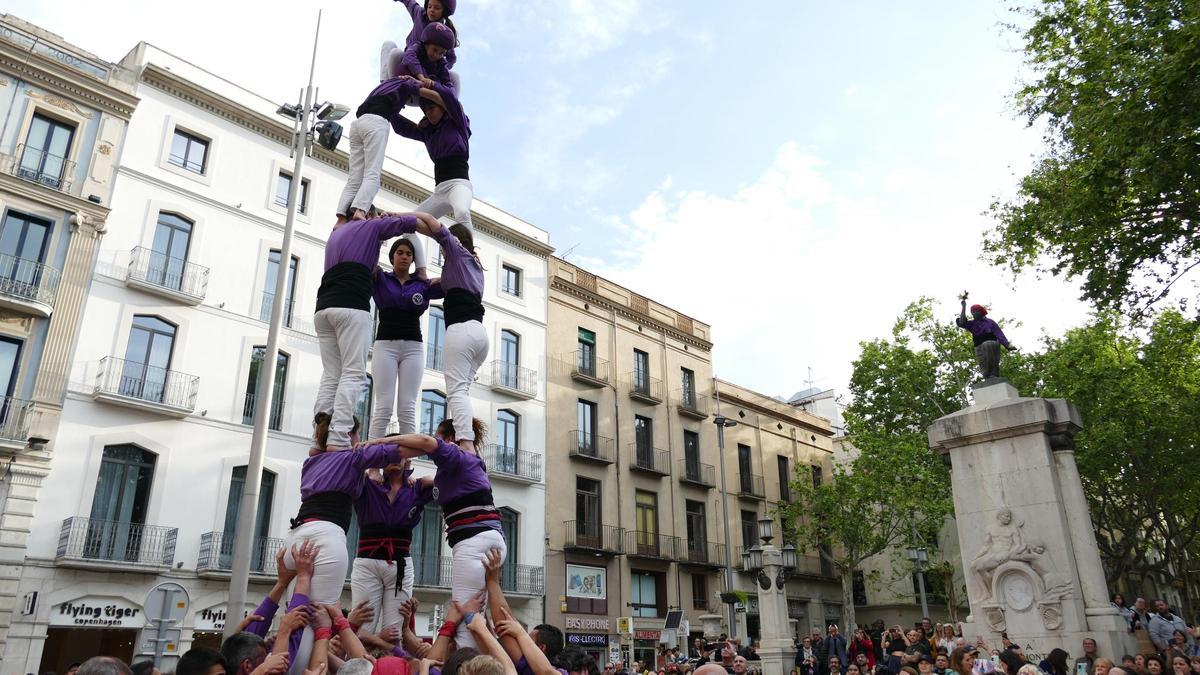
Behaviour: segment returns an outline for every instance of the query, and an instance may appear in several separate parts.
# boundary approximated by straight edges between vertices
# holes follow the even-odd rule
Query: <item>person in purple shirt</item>
[[[364,475],[363,491],[354,504],[360,532],[351,575],[352,604],[356,606],[364,601],[374,610],[375,618],[368,630],[372,633],[393,626],[400,627],[402,604],[412,596],[414,581],[414,566],[409,552],[414,529],[420,522],[425,505],[433,499],[433,480],[429,477],[416,480],[411,479],[410,462],[390,465],[384,470],[383,480],[378,482]]]
[[[420,104],[425,117],[417,124],[399,114],[392,118],[394,131],[400,135],[423,143],[434,166],[435,188],[432,194],[418,205],[417,211],[431,214],[436,218],[449,216],[473,231],[471,208],[473,197],[473,186],[469,179],[470,123],[454,90],[437,83],[420,89]]]
[[[447,539],[452,551],[451,579],[452,601],[462,604],[481,594],[486,603],[485,563],[491,550],[502,562],[507,552],[499,512],[495,506],[490,481],[485,463],[475,450],[464,450],[453,442],[464,434],[456,434],[454,424],[448,419],[442,421],[434,435],[412,434],[387,437],[379,442],[399,445],[401,455],[408,457],[427,456],[437,467],[433,488],[433,497],[442,509],[446,527]],[[458,646],[478,646],[464,622],[457,627],[455,639]],[[481,420],[473,419],[469,428],[472,434],[473,448],[482,445],[485,429]]]
[[[472,231],[460,223],[447,228],[434,219],[421,219],[419,223],[406,221],[402,229],[406,232],[417,231],[432,237],[442,248],[445,259],[442,270],[441,285],[446,295],[443,307],[446,326],[443,365],[450,418],[458,429],[469,429],[474,418],[470,396],[470,387],[489,350],[487,335],[482,323],[484,312],[482,297],[484,285],[483,268],[475,252]],[[465,450],[474,451],[473,439],[465,435],[457,442]]]
[[[385,41],[381,49],[380,68],[380,80],[382,81],[398,75],[405,50],[413,45],[421,42],[426,28],[430,23],[441,23],[448,27],[455,35],[457,46],[457,29],[450,17],[456,10],[456,0],[427,0],[423,6],[415,0],[397,0],[404,4],[413,22],[413,26],[405,41],[404,49],[397,47],[396,42]],[[444,55],[447,70],[453,69],[457,59],[455,48],[451,46]],[[451,86],[456,91],[461,91],[457,73],[450,72],[449,75],[453,82]]]
[[[391,69],[394,75],[406,75],[414,77],[427,87],[436,82],[455,89],[457,81],[452,75],[448,66],[445,54],[456,46],[457,42],[455,31],[443,23],[430,23],[425,26],[420,35],[420,41],[408,45],[400,57],[399,64]],[[389,55],[389,62],[393,58]]]
[[[353,413],[358,400],[367,385],[366,360],[371,341],[372,323],[370,302],[374,290],[373,272],[379,261],[381,242],[413,230],[422,219],[436,225],[435,219],[423,212],[370,220],[354,220],[334,227],[325,246],[324,273],[318,290],[314,322],[319,344],[323,370],[314,407],[314,417],[323,412],[333,417],[327,441],[334,449],[349,447],[349,431],[353,423]]]
[[[984,306],[977,304],[971,306],[970,310],[972,318],[967,320],[966,292],[960,297],[961,303],[960,315],[956,320],[956,325],[968,331],[972,334],[979,371],[984,380],[1000,377],[1000,350],[1001,346],[1010,351],[1017,351],[1016,347],[1010,344],[998,324],[987,316],[987,310]]]
[[[416,432],[416,407],[425,365],[425,354],[421,329],[421,317],[428,308],[430,300],[444,297],[440,282],[424,279],[424,266],[418,266],[415,277],[408,272],[420,245],[416,235],[406,235],[393,243],[388,255],[393,267],[393,272],[376,271],[373,297],[379,318],[372,352],[371,367],[375,398],[368,438],[377,438],[385,435],[394,411],[398,421],[400,434]]]
[[[356,111],[356,118],[349,128],[349,170],[346,184],[339,198],[337,209],[337,226],[350,219],[364,220],[381,186],[382,171],[392,120],[417,93],[421,87],[421,83],[412,77],[396,77],[385,81],[373,89]]]

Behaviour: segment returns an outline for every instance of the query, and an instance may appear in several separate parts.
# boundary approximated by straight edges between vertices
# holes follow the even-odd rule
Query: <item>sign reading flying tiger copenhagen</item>
[[[145,618],[140,607],[123,599],[107,597],[87,597],[55,604],[51,611],[48,625],[57,626],[115,628],[141,628],[145,623]]]

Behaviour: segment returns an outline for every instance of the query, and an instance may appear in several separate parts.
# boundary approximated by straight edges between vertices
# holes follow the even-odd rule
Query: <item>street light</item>
[[[724,429],[738,425],[736,421],[727,418],[720,414],[720,398],[714,377],[713,386],[717,410],[713,422],[717,427],[719,451],[719,463],[721,483],[721,501],[724,529],[728,532],[729,515],[728,508],[728,495],[726,486]],[[727,534],[725,550],[725,576],[726,590],[732,592],[734,587],[734,581],[732,555],[732,548]],[[729,606],[729,637],[736,637],[736,608],[732,602]]]
[[[762,660],[764,673],[780,673],[789,671],[794,662],[795,650],[786,629],[789,623],[787,608],[786,587],[787,578],[795,571],[797,563],[796,548],[788,543],[781,549],[770,542],[774,537],[772,518],[764,517],[758,520],[759,533],[762,545],[756,543],[743,552],[743,564],[745,569],[755,573],[762,631],[760,655]]]
[[[277,276],[270,316],[267,343],[264,351],[255,400],[254,423],[246,476],[236,527],[227,611],[232,620],[226,622],[225,632],[227,637],[236,631],[245,603],[258,505],[268,427],[273,401],[279,336],[283,319],[284,299],[288,281],[288,270],[284,266]],[[296,104],[284,103],[275,112],[296,122],[291,144],[291,153],[294,163],[288,196],[288,208],[280,249],[280,261],[289,260],[299,195],[304,157],[310,152],[314,141],[329,150],[335,149],[343,131],[336,121],[349,112],[347,106],[326,102],[314,106],[315,94],[313,83],[321,16],[319,10],[308,83],[302,94],[302,102]],[[315,115],[320,121],[310,128],[310,122]]]
[[[929,617],[924,574],[925,567],[928,561],[928,554],[926,549],[917,547],[919,548],[911,548],[907,550],[907,557],[912,561],[917,572],[918,588],[922,610],[922,617]]]

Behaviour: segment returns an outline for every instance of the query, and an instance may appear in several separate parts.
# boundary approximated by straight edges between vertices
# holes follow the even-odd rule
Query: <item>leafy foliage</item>
[[[1037,76],[1017,93],[1018,111],[1031,122],[1046,122],[1045,153],[1030,174],[1022,179],[1015,200],[991,205],[998,226],[985,240],[985,255],[994,263],[1018,271],[1031,267],[1084,280],[1083,297],[1103,309],[1126,308],[1142,314],[1200,263],[1200,233],[1195,222],[1200,209],[1200,18],[1200,5],[1192,0],[1044,0],[1028,11],[1032,24],[1024,33],[1026,63]]]

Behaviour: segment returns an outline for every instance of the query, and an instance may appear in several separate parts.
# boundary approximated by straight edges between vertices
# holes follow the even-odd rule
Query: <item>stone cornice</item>
[[[129,120],[139,100],[137,96],[78,72],[39,53],[21,50],[11,43],[0,40],[0,70],[84,105],[118,117],[125,120]],[[114,65],[110,68],[120,68]]]
[[[761,416],[778,421],[783,421],[795,426],[832,438],[834,433],[831,427],[825,427],[790,413],[776,410],[739,395],[736,391],[726,391],[719,386],[723,383],[736,386],[718,379],[717,384],[722,404],[728,403],[736,406],[750,409]],[[816,449],[828,452],[832,451],[814,446],[806,440],[797,438],[796,440]]]
[[[635,311],[626,305],[622,305],[578,285],[553,275],[551,283],[551,290],[558,290],[604,308],[626,318],[642,324],[651,326],[669,336],[684,343],[704,350],[711,353],[712,343],[681,331],[677,328],[662,322],[648,315]]]
[[[90,219],[97,222],[104,222],[110,212],[109,208],[69,194],[53,189],[32,181],[24,180],[8,174],[0,173],[0,191],[5,191],[24,196],[71,213],[82,213]]]
[[[282,121],[226,99],[156,64],[147,63],[142,70],[141,81],[188,103],[285,146],[291,143],[293,127]],[[471,217],[477,230],[491,237],[546,259],[556,249],[550,245],[516,231],[474,211]],[[384,171],[382,178],[382,188],[417,205],[429,197],[431,191]],[[312,157],[345,173],[349,167],[348,153],[341,151],[330,151],[315,145]]]

